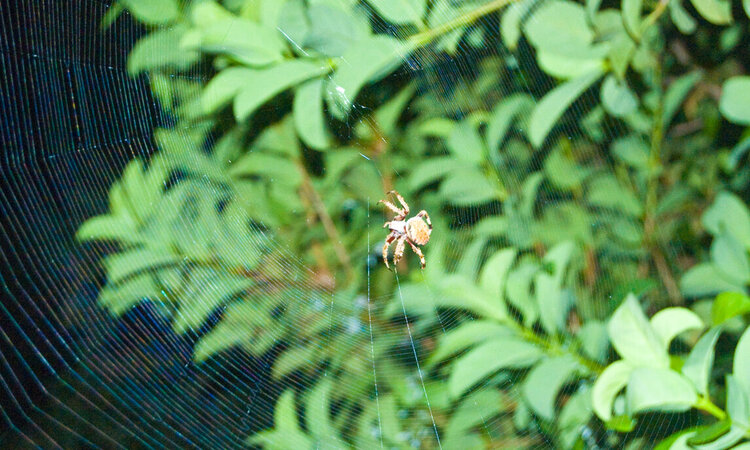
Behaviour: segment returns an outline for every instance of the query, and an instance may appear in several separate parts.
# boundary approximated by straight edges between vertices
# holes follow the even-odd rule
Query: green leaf
[[[155,251],[143,248],[113,254],[105,258],[103,262],[105,266],[109,283],[119,283],[132,276],[141,272],[179,263],[183,259],[177,255],[164,251]]]
[[[553,420],[555,416],[555,407],[557,395],[562,387],[574,374],[579,368],[578,363],[569,355],[546,359],[532,369],[524,381],[522,389],[525,399],[533,411],[545,420]]]
[[[718,194],[713,204],[707,209],[702,217],[702,222],[705,228],[714,236],[718,236],[725,231],[733,235],[746,249],[750,250],[750,212],[741,199],[735,195],[729,192],[723,191]]]
[[[450,151],[458,160],[477,165],[483,160],[486,154],[486,149],[479,133],[474,125],[470,120],[464,120],[454,127],[447,140],[446,145]]]
[[[607,328],[613,346],[624,359],[635,365],[641,365],[661,367],[669,367],[669,360],[668,355],[659,336],[653,329],[643,312],[638,301],[634,295],[630,294],[616,310],[610,318]]]
[[[594,34],[586,20],[586,15],[583,6],[570,2],[554,0],[546,2],[534,12],[530,18],[524,23],[524,31],[531,44],[540,50],[565,56],[578,57],[591,55],[591,51],[589,47],[594,38]]]
[[[497,299],[475,285],[470,279],[465,276],[456,274],[452,274],[443,277],[440,281],[440,288],[444,295],[435,299],[431,302],[433,306],[442,306],[462,309],[470,311],[481,317],[493,319],[499,322],[503,322],[507,320],[507,314],[506,306]]]
[[[668,128],[683,102],[694,86],[703,76],[702,72],[698,71],[693,71],[678,78],[671,83],[664,95],[664,103],[662,115],[662,122],[665,129]]]
[[[728,320],[739,315],[750,313],[750,297],[744,294],[736,292],[723,292],[717,296],[712,305],[711,312],[713,326],[722,324]]]
[[[95,240],[108,240],[117,241],[126,244],[135,244],[144,242],[143,236],[138,233],[134,222],[131,216],[127,215],[111,216],[113,215],[102,215],[89,219],[81,225],[76,234],[76,239],[80,242]]]
[[[301,47],[311,49],[330,57],[339,57],[345,54],[356,43],[362,39],[369,39],[370,25],[363,26],[358,23],[362,21],[352,13],[351,9],[339,2],[321,3],[317,2],[308,6],[307,14],[310,22],[310,28]]]
[[[427,0],[367,0],[382,18],[395,24],[420,24],[424,16],[427,4]]]
[[[245,324],[244,326],[239,324],[222,322],[199,340],[194,349],[193,357],[196,362],[202,362],[219,353],[230,349],[252,339],[252,328]],[[273,326],[269,321],[268,326]]]
[[[631,35],[638,37],[641,35],[641,13],[643,0],[622,0],[621,5],[622,17],[624,25]]]
[[[475,169],[463,169],[459,168],[450,173],[442,183],[440,189],[441,196],[451,203],[460,206],[469,206],[487,202],[499,198],[495,188],[487,179],[482,172]],[[467,180],[473,181],[467,184]]]
[[[526,327],[531,327],[536,321],[539,315],[538,306],[531,293],[532,282],[539,269],[538,264],[528,261],[523,261],[509,275],[506,282],[507,299],[523,315],[523,322]]]
[[[643,207],[639,199],[628,189],[620,184],[616,177],[610,174],[606,174],[596,178],[588,184],[587,199],[591,205],[620,211],[632,217],[640,217],[643,212]]]
[[[609,114],[615,117],[623,117],[634,111],[638,105],[638,100],[633,92],[629,88],[624,80],[618,80],[615,76],[610,74],[605,78],[601,88],[601,95],[602,105]]]
[[[419,190],[426,186],[439,180],[462,164],[452,157],[447,157],[437,156],[439,157],[426,158],[418,162],[416,166],[411,171],[408,184],[412,190]]]
[[[669,10],[672,21],[683,34],[691,34],[695,32],[697,25],[696,21],[684,8],[682,4],[682,0],[673,0],[669,2]]]
[[[530,142],[536,147],[540,147],[554,125],[559,119],[567,108],[588,88],[602,76],[601,71],[596,71],[568,81],[546,94],[533,110],[528,130]]]
[[[100,292],[98,298],[98,303],[103,307],[109,310],[111,314],[118,316],[122,315],[135,305],[146,299],[156,300],[165,296],[151,274],[143,274],[118,284],[108,283]]]
[[[500,31],[503,43],[508,49],[512,51],[516,50],[521,34],[521,22],[524,16],[534,4],[536,0],[524,0],[516,3],[512,3],[505,8],[502,14],[500,25]]]
[[[649,149],[647,143],[640,137],[635,135],[631,135],[617,140],[612,144],[612,151],[616,157],[624,163],[631,167],[641,170],[648,168],[649,162]]]
[[[383,35],[377,35],[362,40],[353,45],[342,57],[337,69],[329,83],[327,99],[332,114],[340,120],[345,119],[354,103],[359,92],[367,83],[372,82],[386,75],[401,63],[411,51],[394,38]]]
[[[476,426],[482,426],[503,410],[506,407],[505,402],[499,391],[487,389],[472,394],[466,397],[451,415],[445,433],[446,438],[464,438],[463,433]],[[457,439],[457,444],[461,443],[463,439]],[[443,444],[444,448],[448,448],[444,442]]]
[[[331,143],[331,137],[326,125],[326,120],[323,109],[323,81],[320,77],[306,82],[301,85],[296,89],[293,107],[294,120],[296,128],[303,142],[310,147],[319,150],[325,149],[329,147]]]
[[[119,2],[112,2],[108,8],[101,22],[101,29],[104,30],[108,29],[121,15],[124,10],[124,6]]]
[[[600,419],[608,423],[612,418],[612,409],[615,399],[619,393],[627,383],[634,367],[626,361],[620,360],[611,364],[597,377],[592,390],[592,406],[595,412]]]
[[[299,425],[294,400],[294,391],[287,389],[279,398],[274,409],[274,428],[252,435],[244,441],[250,446],[263,444],[267,448],[309,448],[314,445],[311,439],[303,433]]]
[[[716,294],[723,291],[727,291],[744,292],[745,288],[741,284],[737,284],[736,281],[729,279],[723,272],[719,270],[711,263],[703,263],[695,266],[690,269],[684,274],[680,280],[680,289],[685,296],[692,297],[702,297]]]
[[[595,320],[588,320],[579,330],[577,337],[586,355],[595,361],[602,362],[606,360],[609,342],[605,323]]]
[[[703,444],[708,444],[729,432],[732,426],[731,420],[724,419],[713,423],[713,424],[702,427],[691,437],[687,440],[687,444],[691,446],[699,446]]]
[[[736,123],[744,125],[750,125],[750,76],[736,76],[725,81],[723,85],[719,104],[719,108],[722,114],[729,120]]]
[[[552,274],[542,271],[535,276],[535,293],[539,307],[541,323],[549,334],[553,334],[564,328],[565,321],[570,304],[563,294],[562,281],[575,247],[572,242],[562,242],[548,251],[543,260],[545,264],[552,265],[553,269]]]
[[[699,394],[706,396],[708,395],[708,386],[710,378],[710,374],[714,361],[714,348],[721,332],[720,327],[714,327],[704,334],[691,351],[681,369],[682,373],[692,382]]]
[[[687,379],[679,374],[667,368],[651,367],[640,367],[633,370],[628,382],[626,396],[628,411],[632,414],[649,411],[681,412],[690,409],[698,399],[695,389]]]
[[[703,328],[704,324],[698,315],[688,309],[680,307],[669,307],[661,310],[654,315],[650,321],[651,326],[663,343],[665,350],[668,350],[671,341],[678,335],[689,330],[699,330]]]
[[[323,75],[329,71],[329,67],[322,63],[302,60],[291,60],[279,64],[267,69],[255,70],[247,77],[244,88],[236,95],[234,102],[234,111],[237,121],[244,121],[259,107],[278,94],[308,79]]]
[[[305,403],[305,422],[307,430],[313,435],[321,439],[336,436],[337,432],[331,420],[329,413],[331,410],[331,392],[334,387],[332,378],[322,378],[307,395]]]
[[[540,68],[553,77],[561,79],[569,79],[579,77],[595,71],[604,71],[606,67],[603,56],[597,53],[587,57],[574,57],[542,50],[537,51],[537,61]]]
[[[505,99],[496,105],[488,122],[486,136],[487,147],[492,155],[497,151],[499,146],[503,141],[508,131],[516,116],[520,114],[533,105],[532,99],[527,94],[517,94]]]
[[[746,389],[739,381],[736,376],[732,374],[727,374],[726,379],[727,393],[726,397],[727,411],[726,411],[732,422],[749,430],[750,430],[750,394]]]
[[[583,167],[576,162],[572,155],[565,151],[562,146],[557,146],[547,157],[544,162],[544,171],[547,177],[557,188],[569,190],[579,188],[582,183],[591,173],[590,167]]]
[[[286,350],[274,361],[272,369],[272,376],[275,380],[279,380],[284,377],[289,375],[296,370],[309,366],[314,361],[316,361],[316,354],[322,350],[317,344],[311,344],[302,346],[292,347]]]
[[[748,252],[736,238],[731,234],[724,232],[719,235],[713,242],[711,246],[711,258],[715,267],[724,273],[731,279],[739,283],[746,283],[750,282],[750,261],[748,261]]]
[[[476,384],[499,370],[506,368],[524,368],[533,364],[543,356],[543,352],[535,345],[516,339],[497,339],[485,343],[473,349],[463,356],[459,357],[455,362],[449,380],[449,388],[451,395],[455,398],[459,397]]]
[[[134,75],[158,68],[166,68],[179,71],[186,70],[199,60],[200,55],[198,51],[181,49],[180,42],[187,29],[184,25],[176,25],[168,29],[158,30],[139,40],[128,55],[128,73]]]
[[[507,274],[514,262],[517,254],[516,248],[508,248],[497,252],[489,258],[482,269],[479,283],[482,288],[493,296],[497,298],[500,303],[504,301],[505,282]]]
[[[224,106],[232,101],[237,94],[252,78],[256,72],[255,70],[243,67],[232,67],[221,71],[213,78],[208,82],[201,95],[201,103],[204,113],[211,114],[217,111]]]
[[[733,365],[733,373],[748,395],[750,395],[750,326],[744,332],[739,340],[735,350]]]
[[[224,54],[243,64],[257,67],[282,62],[283,54],[286,50],[286,45],[277,31],[246,19],[233,17],[215,22],[201,30],[200,47],[204,52],[211,53]],[[186,41],[185,46],[191,46]]]
[[[510,336],[513,334],[512,330],[493,321],[480,319],[465,323],[456,328],[445,333],[440,339],[438,347],[430,356],[428,365],[432,365],[448,357],[469,347],[483,343],[487,341]]]
[[[137,19],[150,25],[163,25],[172,22],[178,18],[179,12],[178,4],[176,0],[120,0],[123,4]]]
[[[724,25],[732,22],[731,3],[729,0],[691,0],[693,5],[700,15],[710,22],[716,25]]]
[[[250,288],[256,283],[250,278],[241,277],[222,274],[206,273],[193,273],[192,278],[182,295],[183,299],[173,325],[175,332],[179,334],[199,328],[214,310],[222,304]]]

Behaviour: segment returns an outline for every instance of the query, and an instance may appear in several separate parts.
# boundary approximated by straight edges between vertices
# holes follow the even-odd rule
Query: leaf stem
[[[351,265],[351,261],[347,252],[342,244],[339,233],[322,200],[315,189],[305,167],[299,161],[295,161],[302,176],[302,189],[315,213],[320,220],[328,237],[332,244],[337,257],[342,265],[348,281],[352,281],[353,275]]]
[[[698,400],[693,406],[697,409],[701,410],[710,414],[719,420],[724,420],[727,416],[726,412],[712,402],[709,397],[705,396],[699,396]]]
[[[435,28],[429,29],[411,36],[408,41],[414,48],[423,46],[430,42],[437,37],[443,34],[451,31],[457,28],[468,25],[482,17],[498,10],[516,0],[493,0],[473,10],[454,19],[439,25]]]
[[[641,29],[644,30],[654,24],[664,12],[665,12],[670,0],[660,0],[657,4],[655,8],[643,21]]]
[[[522,326],[516,322],[511,320],[512,327],[525,339],[534,344],[542,348],[549,353],[556,355],[561,355],[568,354],[574,358],[580,364],[588,369],[595,374],[599,374],[604,371],[605,367],[594,361],[589,360],[577,352],[573,349],[563,346],[556,340],[550,338],[546,339],[540,336],[532,330]]]

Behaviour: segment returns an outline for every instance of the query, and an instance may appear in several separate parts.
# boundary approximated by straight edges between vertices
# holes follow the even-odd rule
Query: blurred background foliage
[[[272,376],[283,392],[275,402],[272,427],[248,437],[247,444],[265,446],[482,448],[553,446],[563,448],[621,447],[706,448],[750,447],[750,297],[750,214],[747,201],[750,187],[749,1],[684,0],[228,0],[222,1],[118,0],[103,21],[105,27],[129,13],[151,31],[130,51],[128,69],[132,76],[145,76],[172,125],[154,131],[158,150],[148,160],[134,159],[110,190],[109,211],[82,224],[76,239],[115,243],[102,262],[108,279],[99,294],[99,304],[118,316],[142,301],[152,303],[180,334],[203,329],[192,356],[198,364],[239,346],[253,356],[273,355]],[[424,272],[412,253],[391,273],[380,260],[385,217],[376,203],[389,190],[398,189],[415,210],[427,209],[435,226]]]

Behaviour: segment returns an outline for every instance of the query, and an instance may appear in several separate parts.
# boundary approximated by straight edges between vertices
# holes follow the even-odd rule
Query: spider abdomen
[[[406,232],[409,238],[413,243],[421,246],[425,244],[429,241],[431,231],[425,221],[417,217],[415,217],[408,220],[406,224]]]

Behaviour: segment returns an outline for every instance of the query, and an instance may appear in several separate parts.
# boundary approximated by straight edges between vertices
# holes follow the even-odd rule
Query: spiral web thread
[[[179,337],[149,304],[142,304],[119,320],[95,304],[100,285],[99,250],[84,253],[71,239],[80,223],[106,209],[106,193],[130,160],[154,153],[153,127],[167,121],[150,93],[145,77],[131,78],[125,69],[128,51],[142,33],[130,20],[119,20],[105,33],[98,26],[109,5],[93,0],[16,2],[0,4],[0,64],[2,68],[3,153],[0,162],[0,196],[2,257],[0,323],[0,406],[3,440],[20,446],[61,447],[241,447],[246,436],[273,425],[272,407],[279,392],[258,381],[268,377],[270,363],[230,350],[202,364],[191,363],[192,349],[200,330]],[[438,66],[428,50],[419,50],[393,76],[421,77],[448,91],[446,71],[462,72],[472,70],[461,57]],[[372,262],[367,264],[367,316],[380,305],[396,299],[402,306],[414,379],[429,408],[430,400],[419,361],[425,357],[414,339],[411,320],[403,303],[400,274],[395,273],[397,288],[392,298],[370,298]],[[315,288],[304,285],[286,304],[325,301],[332,324],[343,309],[332,291],[328,300],[305,295]],[[374,343],[370,353],[358,355],[372,362],[372,394],[379,403],[378,383],[390,376],[376,368]],[[297,269],[308,270],[301,258],[287,251],[287,258],[274,269],[291,274]],[[445,237],[446,254],[461,253],[470,242],[458,234]],[[284,250],[285,246],[269,233],[247,238],[260,240],[253,245]],[[499,210],[466,209],[461,222],[472,223]],[[380,250],[384,237],[367,234],[370,261]],[[370,198],[368,221],[381,223],[382,213]],[[454,325],[451,319],[440,318],[438,338]],[[473,51],[480,58],[489,54],[490,49],[459,49],[458,53]],[[497,431],[499,424],[489,417],[482,424],[489,431]],[[363,324],[372,344],[373,323]],[[441,440],[435,421],[431,418],[438,446]],[[441,294],[426,285],[434,300]],[[493,104],[473,106],[490,110]],[[622,130],[605,130],[611,136]]]

